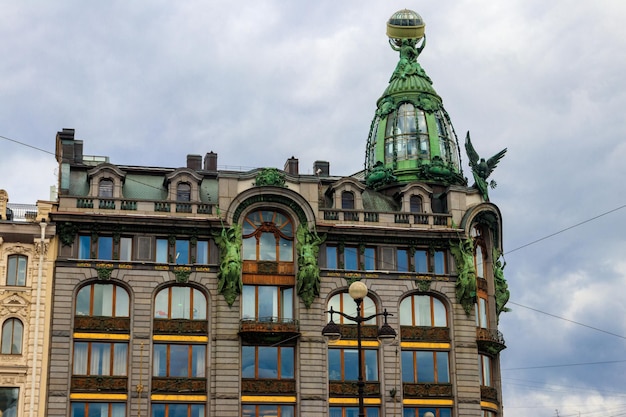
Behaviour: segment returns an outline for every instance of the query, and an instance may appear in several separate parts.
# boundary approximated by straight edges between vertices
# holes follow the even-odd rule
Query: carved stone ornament
[[[38,257],[39,256],[43,255],[45,258],[47,254],[49,247],[49,239],[44,239],[43,241],[40,239],[35,239],[35,253]]]
[[[20,317],[26,321],[28,321],[28,301],[23,298],[16,293],[14,293],[1,301],[0,316],[12,315],[16,315]]]
[[[30,247],[18,244],[19,245],[13,245],[5,247],[4,250],[5,253],[24,255],[31,254],[33,253],[33,249]]]

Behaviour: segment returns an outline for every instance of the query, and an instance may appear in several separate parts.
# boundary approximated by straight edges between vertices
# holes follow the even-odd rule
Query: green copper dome
[[[393,14],[387,24],[387,34],[391,48],[399,52],[399,60],[386,89],[377,102],[377,108],[368,139],[365,166],[367,183],[374,188],[390,182],[405,183],[415,181],[423,181],[447,184],[466,184],[461,171],[458,141],[449,117],[443,106],[441,99],[432,86],[431,80],[416,60],[426,45],[423,20],[417,13],[405,9]]]

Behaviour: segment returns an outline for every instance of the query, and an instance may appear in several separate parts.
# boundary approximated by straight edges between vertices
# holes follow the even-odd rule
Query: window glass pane
[[[191,407],[191,416],[189,417],[204,417],[204,405],[202,404],[192,404]]]
[[[408,272],[408,254],[406,250],[402,249],[398,249],[397,252],[397,271],[406,272]]]
[[[168,298],[169,292],[169,287],[164,289],[160,290],[157,294],[155,298],[155,311],[154,318],[168,318],[169,314]]]
[[[355,270],[359,269],[358,260],[358,249],[355,247],[345,247],[344,252],[344,262],[346,270]]]
[[[292,262],[293,260],[293,241],[292,241],[282,238],[279,239],[280,249],[280,261],[283,262]]]
[[[179,183],[177,186],[177,201],[190,201],[191,188],[190,184],[186,183]]]
[[[193,319],[198,320],[206,320],[207,316],[206,305],[206,298],[202,292],[196,289],[193,289]]]
[[[202,345],[192,345],[192,362],[191,377],[206,377],[205,373],[206,365],[205,367],[206,353],[206,347]]]
[[[175,345],[171,344],[173,345],[169,345],[170,351],[169,376],[172,377],[185,377],[189,376],[189,346],[185,345]]]
[[[91,342],[91,347],[89,368],[88,375],[102,375],[107,376],[111,374],[111,345],[108,343],[103,343]]]
[[[413,383],[415,382],[414,367],[414,360],[413,351],[401,351],[401,362],[402,382]]]
[[[255,310],[256,302],[255,298],[256,294],[256,286],[244,285],[242,292],[242,319],[249,319],[256,318]]]
[[[178,287],[174,286],[176,287],[171,287],[171,319],[190,319],[190,287]]]
[[[417,363],[418,383],[435,382],[433,352],[425,351],[416,351]]]
[[[116,294],[115,299],[116,303],[115,310],[115,317],[129,317],[129,296],[127,292],[121,287],[115,285],[115,292]]]
[[[382,263],[381,267],[383,270],[387,270],[391,271],[396,269],[395,256],[395,249],[390,247],[384,247],[381,249],[382,259]]]
[[[255,378],[255,346],[242,346],[242,378]]]
[[[165,404],[152,404],[152,417],[165,417]]]
[[[281,300],[281,318],[285,321],[293,319],[293,288],[282,288],[281,291],[282,295]]]
[[[437,383],[449,383],[449,374],[448,353],[446,352],[436,352],[437,366]]]
[[[376,268],[375,248],[365,248],[364,259],[365,270],[375,270]]]
[[[209,246],[208,241],[197,241],[196,248],[196,263],[199,264],[208,264],[208,256]]]
[[[281,408],[281,417],[294,417],[294,407],[292,406],[283,405],[279,408]]]
[[[109,284],[94,284],[93,306],[92,315],[95,316],[102,316],[111,317],[112,315],[113,285]]]
[[[272,286],[258,286],[258,300],[259,304],[258,309],[258,316],[259,320],[270,320],[273,318],[278,318],[277,288]]]
[[[254,236],[244,239],[243,240],[243,259],[246,260],[256,260],[257,257],[256,252],[256,243],[257,241],[255,236]]]
[[[355,208],[354,201],[354,195],[352,192],[348,192],[344,191],[343,193],[342,191],[342,209],[353,209]]]
[[[326,249],[326,267],[330,269],[336,269],[338,268],[337,259],[337,247],[331,246],[327,246]]]
[[[157,239],[156,242],[156,262],[161,263],[167,263],[169,262],[168,257],[168,243],[167,239]]]
[[[445,307],[443,303],[439,299],[433,298],[433,306],[435,322],[434,321],[434,326],[441,327],[447,327],[447,316]]]
[[[90,298],[92,286],[86,286],[81,288],[77,294],[76,299],[76,305],[75,314],[79,316],[86,316],[90,315]]]
[[[415,324],[417,326],[432,326],[431,317],[431,296],[414,296],[415,304],[415,311],[416,315]]]
[[[364,376],[365,381],[378,381],[378,371],[377,350],[364,350],[364,359],[365,363]]]
[[[414,260],[415,272],[420,273],[428,273],[427,251],[425,250],[416,250],[414,256]]]
[[[260,236],[259,246],[260,244],[259,252],[260,260],[271,261],[276,261],[276,236],[272,233],[262,233]]]
[[[364,316],[368,316],[376,313],[376,307],[373,300],[371,298],[367,297],[363,299],[362,306],[362,315]],[[373,318],[369,320],[362,323],[365,324],[370,324],[375,325],[376,323],[376,318]]]
[[[98,237],[98,254],[97,259],[107,260],[111,260],[112,258],[113,241],[112,237]]]
[[[407,298],[403,299],[400,305],[400,325],[410,326],[414,326],[412,307],[412,296]]]
[[[71,406],[71,417],[85,417],[85,412],[86,404],[84,403],[72,403]]]
[[[175,251],[176,249],[176,264],[186,264],[190,263],[189,252],[189,240],[176,240]]]
[[[91,240],[90,236],[79,236],[79,240],[78,257],[80,259],[90,259],[91,257],[90,248]]]
[[[441,251],[435,251],[434,257],[435,263],[435,273],[438,274],[444,274],[446,273],[445,262],[445,252]]]
[[[294,347],[282,347],[280,349],[281,371],[281,375],[280,375],[282,379],[294,379]]]
[[[341,380],[342,373],[341,372],[341,349],[328,349],[328,367],[329,379],[334,381]]]
[[[23,286],[26,285],[26,279],[27,257],[19,255],[13,255],[9,256],[9,260],[7,280],[7,285]]]
[[[161,344],[154,344],[153,349],[153,376],[160,376],[162,377],[167,376],[167,345]]]
[[[270,378],[274,379],[278,378],[278,348],[272,347],[258,346],[258,378]]]
[[[114,346],[113,359],[114,357],[113,370],[113,375],[121,376],[125,376],[127,373],[127,361],[128,345],[125,343],[115,343]]]
[[[479,244],[476,247],[475,259],[476,265],[476,273],[477,277],[484,277],[484,261],[483,257],[482,248]]]
[[[99,183],[98,192],[98,196],[101,197],[105,198],[109,198],[113,197],[113,181],[110,179],[102,179]]]
[[[402,417],[419,417],[417,416],[416,415],[416,410],[411,408],[404,408],[403,411]]]
[[[357,350],[345,349],[344,352],[344,380],[353,381],[358,380],[358,354]]]
[[[130,261],[132,256],[132,238],[127,237],[123,237],[120,239],[119,258],[122,261]]]
[[[74,342],[73,361],[73,375],[86,375],[87,373],[88,344],[89,343],[83,342]]]

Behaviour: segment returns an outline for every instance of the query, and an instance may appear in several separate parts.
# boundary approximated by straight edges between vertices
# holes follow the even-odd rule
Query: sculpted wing
[[[507,151],[507,147],[490,158],[486,161],[488,168],[488,176],[495,169],[498,163],[503,157]]]
[[[474,168],[478,165],[479,157],[478,153],[475,150],[471,142],[469,130],[466,135],[465,147],[467,155],[469,159],[469,163],[470,167]]]

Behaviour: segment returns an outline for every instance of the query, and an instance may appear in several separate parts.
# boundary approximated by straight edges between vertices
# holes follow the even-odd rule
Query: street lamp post
[[[338,341],[341,337],[341,328],[333,320],[333,314],[337,314],[357,324],[357,342],[358,364],[358,379],[357,386],[358,390],[359,412],[359,417],[365,417],[364,398],[363,360],[361,324],[368,321],[377,316],[384,316],[384,323],[378,330],[378,339],[383,343],[389,343],[394,340],[396,336],[396,332],[387,322],[387,316],[391,315],[385,309],[383,313],[377,313],[364,317],[361,314],[361,305],[368,292],[367,286],[360,281],[356,281],[350,285],[348,292],[354,300],[356,304],[356,316],[351,316],[339,311],[333,310],[332,305],[330,310],[325,312],[330,313],[330,320],[327,325],[323,328],[322,333],[329,341]]]

